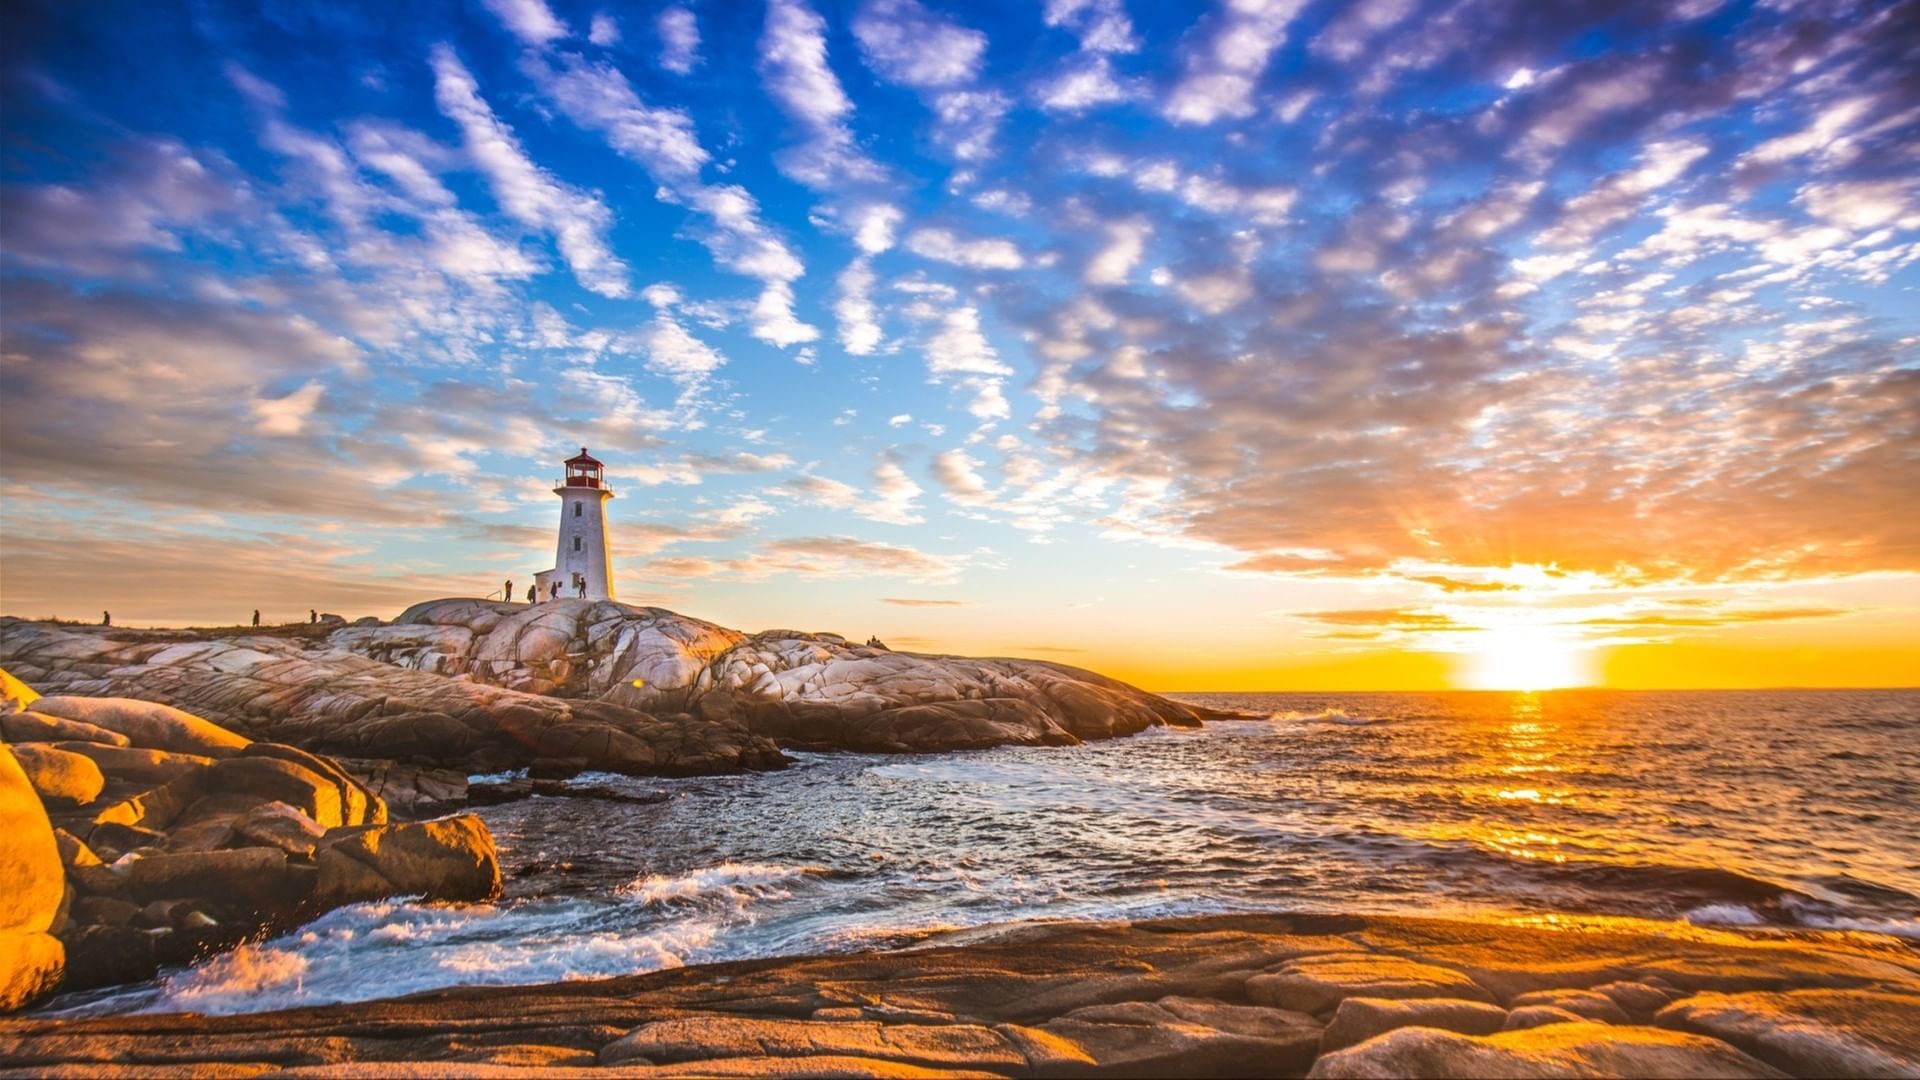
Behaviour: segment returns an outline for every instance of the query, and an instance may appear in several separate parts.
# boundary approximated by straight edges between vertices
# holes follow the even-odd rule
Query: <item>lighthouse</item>
[[[552,490],[562,501],[554,568],[537,574],[535,578],[541,600],[552,596],[552,585],[558,583],[560,598],[572,598],[583,594],[589,600],[615,600],[613,578],[610,569],[610,543],[605,514],[605,503],[615,495],[605,481],[603,463],[594,458],[582,446],[580,454],[564,461],[564,474]]]

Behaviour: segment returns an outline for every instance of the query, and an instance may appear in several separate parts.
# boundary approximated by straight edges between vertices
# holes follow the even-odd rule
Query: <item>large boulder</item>
[[[717,657],[683,696],[703,715],[739,715],[756,730],[797,748],[890,752],[980,749],[998,745],[1062,745],[1134,734],[1154,726],[1198,726],[1202,712],[1084,670],[1040,661],[933,656],[893,651],[881,646],[855,645],[833,634],[771,631],[753,635]],[[649,690],[616,683],[606,696],[614,701],[644,701]]]
[[[1644,1027],[1617,1027],[1579,1021],[1479,1037],[1422,1027],[1403,1028],[1319,1058],[1307,1075],[1314,1080],[1398,1080],[1402,1078],[1496,1077],[1512,1079],[1629,1076],[1703,1080],[1718,1078],[1783,1078],[1787,1075],[1716,1039]]]
[[[44,696],[34,703],[34,712],[80,722],[122,734],[136,747],[207,757],[223,757],[236,753],[251,741],[198,716],[164,704],[128,698]]]
[[[164,704],[225,729],[221,753],[194,754],[195,758],[236,756],[247,735],[327,756],[395,761],[414,766],[484,773],[529,766],[556,748],[582,758],[575,767],[653,775],[694,775],[778,767],[785,761],[770,740],[752,733],[738,718],[659,717],[630,705],[590,699],[568,700],[493,686],[463,674],[458,678],[400,667],[337,647],[320,647],[306,640],[269,636],[215,637],[175,631],[103,631],[0,618],[0,658],[42,690],[118,694]],[[467,615],[486,624],[483,603]]]
[[[0,1011],[9,1011],[33,1001],[58,984],[64,961],[64,949],[52,933],[66,898],[66,882],[50,822],[45,809],[10,747],[0,744],[0,883],[0,993]]]
[[[1336,1051],[1402,1027],[1427,1027],[1473,1035],[1485,1035],[1501,1031],[1507,1020],[1506,1011],[1494,1005],[1461,999],[1399,999],[1348,997],[1339,1003],[1324,1032],[1319,1048],[1322,1053]]]
[[[1392,955],[1335,953],[1302,957],[1286,962],[1276,973],[1251,977],[1246,986],[1249,997],[1256,1002],[1306,1013],[1329,1011],[1347,997],[1399,999],[1456,998],[1490,1003],[1492,997],[1470,977],[1453,969]]]
[[[252,903],[291,902],[302,899],[301,880],[290,872],[286,852],[272,848],[250,847],[230,850],[157,854],[135,859],[126,872],[129,889],[136,898],[143,901],[177,898],[218,898],[224,902],[240,901]]]
[[[1135,733],[1156,725],[1196,726],[1203,712],[1084,670],[1036,661],[922,655],[851,643],[838,635],[778,630],[749,635],[662,609],[603,601],[565,600],[529,606],[453,598],[414,605],[388,627],[336,632],[333,645],[414,669],[464,674],[478,682],[545,695],[594,699],[655,713],[693,713],[710,720],[743,719],[756,731],[798,748],[876,751],[947,751],[1005,745],[1062,745]]]
[[[401,820],[422,820],[445,815],[464,808],[468,800],[468,775],[461,770],[428,768],[375,759],[341,759],[338,763],[375,798],[388,807],[390,814]]]
[[[106,785],[105,776],[92,758],[48,745],[27,743],[14,745],[14,753],[35,791],[48,803],[66,806],[81,806],[92,802],[100,796]]]
[[[1125,1075],[1176,1077],[1219,1077],[1297,1075],[1313,1060],[1321,1035],[1321,1026],[1309,1016],[1285,1010],[1223,1003],[1194,998],[1172,997],[1156,1002],[1128,1001],[1080,1008],[1038,1026],[1038,1030],[1058,1038],[1110,1072]]]
[[[0,668],[0,715],[14,714],[29,709],[40,697],[39,693],[16,678],[4,668]]]
[[[1808,989],[1785,992],[1706,993],[1669,1005],[1657,1015],[1659,1025],[1719,1038],[1776,1067],[1799,1076],[1920,1077],[1920,985],[1907,994],[1867,990]]]
[[[197,755],[134,747],[121,747],[82,741],[52,744],[54,748],[90,758],[111,779],[136,785],[161,785],[181,777],[201,773],[214,763],[214,759]]]
[[[276,848],[293,857],[308,860],[313,859],[328,830],[298,808],[282,802],[272,802],[257,806],[238,816],[232,826],[233,832],[247,844]]]
[[[261,800],[282,802],[296,807],[323,827],[332,828],[346,824],[339,788],[328,778],[298,763],[271,757],[235,757],[216,763],[209,772],[209,787],[225,792],[260,796]]]
[[[115,825],[157,831],[168,829],[207,793],[207,770],[195,770],[178,776],[168,782],[97,809],[92,819],[94,826]]]
[[[923,655],[852,643],[835,634],[777,630],[750,635],[662,609],[583,599],[527,605],[451,598],[417,604],[389,625],[343,627],[330,633],[324,651],[305,641],[263,635],[211,638],[164,631],[114,633],[0,619],[0,659],[19,668],[42,689],[68,688],[165,702],[250,734],[327,754],[487,772],[537,763],[653,775],[698,774],[780,766],[783,760],[769,740],[804,749],[897,752],[977,749],[1001,745],[1061,745],[1133,734],[1157,725],[1197,726],[1206,713],[1081,669],[1039,661]]]
[[[11,713],[0,713],[0,738],[13,743],[77,741],[95,742],[118,747],[128,747],[132,744],[126,736],[88,723],[49,716],[30,710]]]
[[[784,1069],[769,1070],[769,1075],[791,1075],[789,1069],[821,1056],[864,1058],[876,1064],[893,1063],[947,1069],[963,1069],[992,1075],[1026,1067],[1028,1059],[1003,1033],[975,1025],[885,1025],[871,1021],[837,1022],[704,1016],[659,1020],[639,1026],[603,1048],[598,1055],[601,1065],[703,1062],[741,1058],[771,1058],[791,1063]],[[901,1075],[890,1070],[873,1075]]]
[[[317,899],[328,906],[395,895],[419,895],[431,900],[474,901],[491,899],[500,893],[502,878],[493,841],[484,824],[470,813],[429,822],[386,825],[361,831],[329,844],[319,853]]]

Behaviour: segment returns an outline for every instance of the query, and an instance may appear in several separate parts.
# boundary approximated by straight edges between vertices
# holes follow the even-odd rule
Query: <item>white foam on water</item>
[[[1731,903],[1715,903],[1694,908],[1682,914],[1682,921],[1696,925],[1747,926],[1765,925],[1767,921],[1763,916],[1743,905]]]
[[[1268,720],[1291,723],[1308,723],[1331,724],[1346,726],[1367,726],[1391,722],[1389,717],[1354,715],[1339,707],[1328,707],[1316,712],[1285,711],[1269,714]]]
[[[494,773],[470,774],[467,778],[469,784],[502,784],[526,778],[528,770],[523,768]]]
[[[1892,919],[1835,917],[1811,915],[1802,917],[1802,922],[1811,927],[1822,929],[1878,933],[1913,940],[1920,940],[1920,919]]]
[[[465,984],[513,985],[610,977],[681,966],[713,946],[725,926],[711,916],[675,919],[658,924],[619,928],[618,907],[566,899],[543,899],[509,907],[486,906],[446,907],[407,900],[353,905],[335,910],[295,932],[258,944],[248,945],[164,976],[154,994],[140,1004],[141,1011],[233,1013],[382,998]]]
[[[677,875],[648,875],[620,888],[620,893],[645,906],[705,904],[742,910],[752,901],[762,899],[784,899],[793,895],[788,885],[802,879],[827,873],[826,867],[727,862]]]

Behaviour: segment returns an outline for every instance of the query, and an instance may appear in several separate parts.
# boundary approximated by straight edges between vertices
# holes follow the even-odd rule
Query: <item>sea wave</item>
[[[1768,920],[1748,906],[1732,903],[1715,903],[1693,908],[1683,913],[1680,921],[1695,925],[1720,926],[1764,926]]]
[[[1381,716],[1354,715],[1339,707],[1329,707],[1314,712],[1286,711],[1269,714],[1269,720],[1282,722],[1335,724],[1345,726],[1368,726],[1392,722],[1392,718]]]
[[[739,909],[758,899],[783,899],[792,896],[790,885],[798,880],[831,874],[829,868],[816,866],[726,862],[676,875],[647,875],[619,889],[619,893],[643,905],[662,906],[669,905],[712,904]]]

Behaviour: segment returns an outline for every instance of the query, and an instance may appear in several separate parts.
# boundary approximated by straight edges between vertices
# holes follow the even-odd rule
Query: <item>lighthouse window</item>
[[[573,539],[573,550],[578,551],[582,550],[582,544],[581,537],[575,536]]]
[[[581,516],[583,504],[577,501],[573,506],[573,515],[577,518]]]

